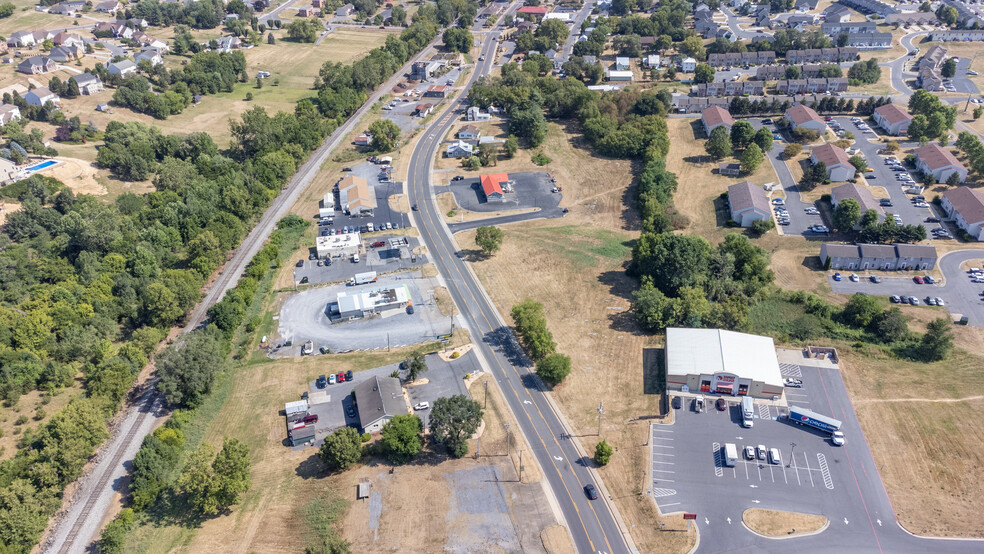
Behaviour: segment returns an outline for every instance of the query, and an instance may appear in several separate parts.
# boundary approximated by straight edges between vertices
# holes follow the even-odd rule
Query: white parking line
[[[655,472],[664,473],[675,473],[675,471],[666,470],[652,469],[651,471]]]
[[[792,459],[791,463],[796,473],[797,479],[799,485],[802,485],[799,475],[798,471],[798,467],[796,465],[795,459],[795,455],[791,455]]]
[[[785,482],[788,484],[788,479],[786,475],[785,468],[786,467],[781,464],[780,465],[781,469],[782,469]]]
[[[666,462],[654,461],[651,463],[656,464],[675,465],[673,462]]]
[[[658,440],[671,441],[675,440],[675,439],[667,437],[655,437],[654,435],[653,440]]]
[[[652,445],[654,449],[655,448],[663,448],[674,449],[674,447],[673,446],[663,445]]]
[[[668,433],[672,433],[675,431],[669,430],[654,429],[653,431],[655,432]]]
[[[806,462],[807,467],[809,476],[811,481],[811,486],[815,487],[815,484],[812,475],[812,470],[810,470],[808,457],[806,453],[804,451],[804,458]]]
[[[672,457],[676,456],[674,454],[662,453],[658,453],[654,452],[653,455],[656,456],[667,456]]]
[[[661,508],[665,508],[671,506],[679,505],[681,503],[667,503],[669,504],[664,504],[658,506]]]

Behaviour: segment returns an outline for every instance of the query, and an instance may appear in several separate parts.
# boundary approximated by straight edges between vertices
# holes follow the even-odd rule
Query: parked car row
[[[346,372],[339,372],[336,374],[320,375],[316,381],[317,388],[321,389],[326,388],[327,385],[333,385],[337,383],[342,383],[346,381],[351,381],[353,378],[353,372],[350,370]]]
[[[746,445],[744,448],[744,455],[747,460],[764,460],[768,459],[770,464],[782,464],[781,454],[777,448],[771,448],[767,449],[765,445],[760,444],[756,447],[751,445]]]

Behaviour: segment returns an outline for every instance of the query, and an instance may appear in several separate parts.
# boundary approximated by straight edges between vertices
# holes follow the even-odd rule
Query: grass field
[[[35,390],[21,396],[16,404],[10,405],[4,404],[0,412],[0,460],[11,458],[17,453],[17,443],[25,430],[37,428],[47,422],[55,413],[68,404],[71,399],[83,393],[81,380],[77,380],[73,386],[61,390],[53,396]]]
[[[704,150],[705,137],[699,119],[683,118],[667,119],[670,141],[670,150],[667,156],[667,169],[675,173],[679,184],[678,191],[674,198],[675,207],[690,220],[687,229],[688,234],[698,234],[713,241],[722,239],[725,233],[735,231],[722,226],[731,217],[727,210],[718,209],[724,205],[717,199],[730,185],[747,180],[759,186],[770,182],[778,183],[778,179],[769,162],[765,160],[754,174],[738,177],[723,176],[717,173],[718,164],[724,162],[737,162],[732,158],[714,161]]]
[[[607,408],[601,436],[618,449],[610,465],[599,470],[640,551],[685,552],[694,539],[684,533],[658,533],[659,522],[666,522],[669,529],[685,528],[680,516],[659,516],[651,500],[640,494],[645,484],[647,423],[625,423],[639,416],[659,414],[658,396],[643,394],[646,381],[642,366],[642,348],[659,342],[638,330],[627,312],[629,305],[628,292],[637,287],[624,273],[632,242],[638,232],[637,214],[629,208],[632,178],[630,163],[602,158],[582,149],[578,139],[566,135],[561,128],[552,123],[544,149],[555,161],[547,166],[564,186],[564,203],[571,210],[563,225],[555,221],[537,221],[504,227],[505,237],[501,252],[472,266],[500,312],[507,314],[512,305],[529,297],[544,304],[548,325],[559,345],[558,350],[572,357],[572,373],[553,393],[575,434],[586,436],[581,445],[590,453],[596,443],[597,403],[603,399]],[[473,230],[455,235],[462,248],[470,248],[474,240]],[[537,279],[516,279],[516,275],[536,275]]]
[[[787,537],[793,535],[799,535],[816,531],[822,528],[829,522],[825,516],[753,508],[745,511],[742,517],[744,524],[754,531],[764,535],[778,537]]]

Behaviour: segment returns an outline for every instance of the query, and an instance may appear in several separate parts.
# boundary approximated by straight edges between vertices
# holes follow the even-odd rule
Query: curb
[[[771,536],[760,533],[753,530],[745,524],[743,517],[742,519],[742,526],[751,533],[761,538],[772,540],[784,540],[802,538],[817,535],[827,530],[830,524],[830,519],[828,518],[822,527],[814,531],[794,534],[792,534],[785,536]]]

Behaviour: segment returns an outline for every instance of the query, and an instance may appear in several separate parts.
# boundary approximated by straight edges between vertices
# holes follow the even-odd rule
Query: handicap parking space
[[[651,455],[649,493],[663,512],[687,511],[740,521],[743,510],[753,507],[764,507],[811,513],[828,513],[836,510],[838,505],[850,502],[846,485],[851,471],[843,465],[846,448],[833,445],[827,433],[791,423],[787,418],[788,404],[830,414],[829,393],[832,388],[821,383],[820,371],[827,371],[838,379],[834,370],[783,363],[779,367],[784,378],[797,380],[802,385],[785,388],[785,404],[756,398],[752,428],[742,428],[739,398],[725,397],[729,403],[727,411],[715,410],[716,395],[705,395],[706,410],[700,413],[693,411],[692,402],[683,402],[683,408],[675,410],[675,424],[668,426],[654,425],[650,439]],[[727,443],[735,444],[739,458],[733,467],[726,464],[724,450]],[[855,419],[848,437],[849,441],[864,442]],[[780,463],[772,463],[767,453],[774,448],[779,451]],[[751,446],[755,454],[753,460],[746,457],[745,448]],[[766,459],[759,459],[759,446],[765,447]],[[843,402],[850,404],[843,390]]]

